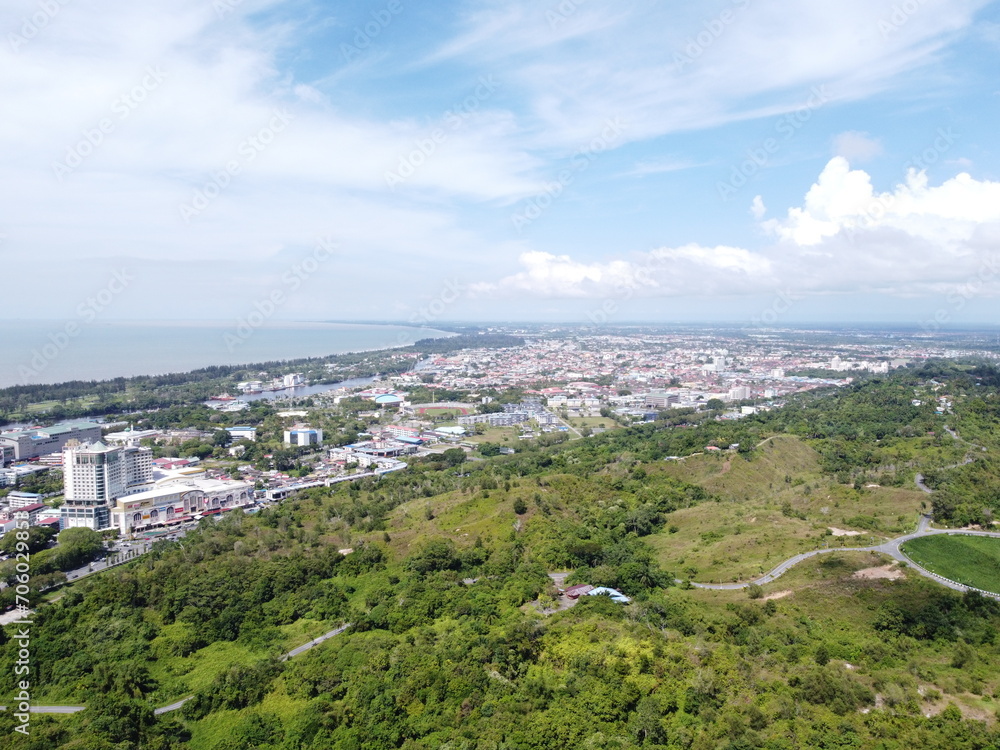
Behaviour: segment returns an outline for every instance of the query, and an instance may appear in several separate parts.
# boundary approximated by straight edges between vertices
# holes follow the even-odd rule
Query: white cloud
[[[634,167],[622,176],[634,176],[643,177],[648,175],[669,173],[686,170],[702,166],[705,164],[685,159],[651,159],[638,162]]]
[[[763,218],[767,211],[767,209],[764,203],[762,196],[758,195],[754,197],[750,210],[755,219],[759,220]]]
[[[835,156],[844,157],[847,161],[856,163],[868,161],[883,153],[883,148],[880,140],[871,137],[866,133],[855,131],[847,131],[834,137],[833,147]]]
[[[676,248],[659,248],[629,260],[621,259],[590,263],[575,261],[570,256],[531,251],[520,254],[519,261],[524,270],[494,282],[479,283],[470,288],[473,296],[525,296],[547,298],[598,298],[617,295],[662,297],[704,293],[710,291],[729,293],[738,290],[749,291],[757,282],[766,280],[770,273],[770,264],[767,259],[743,249],[723,246],[711,248],[691,244]]]
[[[475,296],[498,294],[525,294],[533,296],[558,298],[602,296],[616,290],[641,288],[655,285],[642,269],[629,261],[615,260],[605,263],[581,263],[573,260],[567,255],[556,255],[538,251],[526,251],[519,256],[519,261],[525,270],[494,283],[486,282],[473,285],[469,291]]]
[[[806,195],[804,205],[790,208],[785,218],[761,222],[776,242],[757,251],[727,246],[708,247],[696,244],[654,250],[625,258],[584,262],[565,255],[556,256],[541,252],[524,252],[519,259],[524,269],[495,282],[476,285],[474,293],[558,298],[645,297],[705,297],[767,293],[779,288],[802,293],[881,292],[900,296],[944,292],[972,279],[983,279],[983,268],[992,269],[976,293],[986,295],[1000,294],[1000,183],[975,180],[965,172],[932,187],[925,173],[910,170],[904,183],[890,191],[876,192],[867,172],[851,169],[845,159],[833,158]],[[751,211],[762,216],[765,209],[762,196],[755,197]]]
[[[530,110],[524,121],[541,145],[567,146],[586,138],[596,123],[617,115],[632,123],[626,140],[631,141],[797,110],[804,91],[826,83],[841,101],[857,100],[907,83],[909,74],[933,62],[955,33],[968,27],[987,0],[926,0],[892,34],[883,34],[879,25],[893,14],[891,5],[864,0],[846,0],[836,5],[775,0],[764,4],[737,0],[710,8],[700,4],[630,2],[610,5],[533,3],[528,0],[488,0],[462,19],[458,35],[440,47],[433,61],[458,57],[492,70],[502,69],[528,97]],[[569,8],[558,24],[550,20],[552,9]]]
[[[969,240],[980,224],[1000,221],[1000,182],[977,181],[967,173],[962,173],[936,187],[929,186],[926,172],[910,169],[904,182],[891,191],[876,193],[866,172],[852,169],[846,159],[835,157],[828,164],[806,195],[804,206],[791,208],[784,220],[775,219],[764,223],[765,228],[780,238],[804,247],[814,246],[843,232],[857,233],[882,228],[894,229],[912,237],[932,241],[943,249],[951,249],[957,244]]]

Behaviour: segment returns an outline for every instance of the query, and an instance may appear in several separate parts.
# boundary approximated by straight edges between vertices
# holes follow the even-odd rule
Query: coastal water
[[[104,380],[120,376],[149,375],[182,372],[214,365],[231,365],[320,356],[409,345],[419,339],[450,335],[433,329],[386,325],[311,323],[276,323],[240,333],[232,323],[208,322],[126,322],[79,324],[72,330],[62,321],[0,321],[0,387],[81,380]]]

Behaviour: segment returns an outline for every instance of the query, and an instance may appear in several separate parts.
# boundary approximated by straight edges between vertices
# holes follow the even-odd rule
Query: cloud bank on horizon
[[[817,8],[785,0],[714,0],[709,3],[449,0],[430,8],[400,0],[345,5],[309,0],[157,0],[116,8],[89,0],[12,0],[0,35],[0,92],[9,114],[0,121],[0,249],[6,276],[31,281],[5,289],[5,318],[60,318],[124,268],[136,279],[103,314],[108,318],[237,319],[274,289],[319,244],[336,241],[337,255],[303,281],[275,316],[287,319],[410,319],[430,301],[448,298],[438,319],[550,319],[586,322],[595,301],[616,297],[632,319],[744,319],[782,289],[802,300],[787,319],[841,315],[916,322],[958,291],[967,300],[951,319],[989,324],[1000,287],[1000,165],[996,145],[997,3],[986,0],[852,0]]]

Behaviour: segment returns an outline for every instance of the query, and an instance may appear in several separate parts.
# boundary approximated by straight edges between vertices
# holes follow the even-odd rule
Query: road
[[[906,563],[908,567],[916,572],[949,588],[963,592],[968,591],[969,587],[941,578],[915,563],[902,552],[901,546],[910,540],[929,535],[944,534],[962,534],[1000,538],[1000,533],[976,531],[931,529],[929,525],[932,519],[930,515],[922,515],[914,533],[898,537],[879,545],[851,548],[830,548],[814,550],[796,555],[786,560],[762,577],[746,583],[712,584],[690,582],[693,587],[718,590],[739,590],[752,584],[763,585],[772,582],[799,563],[818,555],[841,551],[875,552],[887,555],[900,562]],[[951,437],[974,448],[986,449],[967,441],[959,436],[957,432],[945,424],[944,428]],[[926,494],[933,494],[933,490],[926,485],[922,474],[918,473],[915,477],[916,486]],[[953,468],[970,463],[975,459],[967,456],[962,462],[944,468]],[[988,594],[994,598],[1000,599],[1000,595]],[[766,443],[769,438],[759,443],[757,447]]]
[[[316,638],[286,653],[280,657],[280,661],[285,661],[309,650],[331,638],[342,633],[351,627],[352,623],[347,623]],[[66,714],[78,712],[84,710],[86,706],[31,706],[29,710],[33,713],[59,713]],[[173,703],[153,709],[156,716],[178,710],[195,696],[188,696]],[[7,706],[0,706],[0,711],[7,711]]]
[[[923,515],[915,532],[892,539],[882,544],[863,547],[830,548],[814,550],[796,555],[786,560],[763,576],[745,583],[712,584],[691,582],[692,587],[717,590],[737,590],[745,588],[752,584],[763,585],[772,582],[799,563],[819,555],[837,552],[871,552],[885,554],[900,562],[906,563],[910,569],[949,588],[963,592],[968,591],[969,587],[941,578],[920,566],[902,552],[901,545],[913,539],[934,535],[970,535],[1000,538],[1000,533],[951,529],[929,529],[930,516]],[[988,594],[994,598],[1000,599],[1000,595]]]
[[[126,548],[116,546],[107,556],[104,560],[95,562],[77,569],[66,572],[67,582],[72,582],[88,576],[108,569],[132,560],[148,552],[151,547],[151,542],[134,542],[131,547]]]
[[[312,648],[333,637],[342,633],[350,627],[351,623],[346,624],[326,633],[298,647],[283,655],[280,660],[285,661],[298,655]]]

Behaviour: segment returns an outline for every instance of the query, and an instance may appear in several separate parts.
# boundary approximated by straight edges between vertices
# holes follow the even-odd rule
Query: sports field
[[[936,535],[912,540],[903,545],[902,551],[919,565],[936,574],[962,584],[987,591],[1000,593],[1000,539],[966,535]]]

